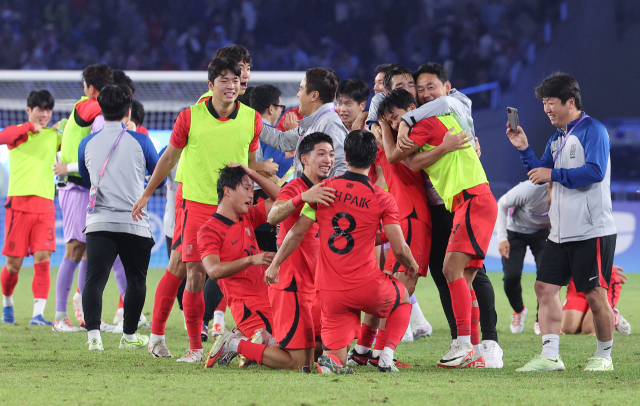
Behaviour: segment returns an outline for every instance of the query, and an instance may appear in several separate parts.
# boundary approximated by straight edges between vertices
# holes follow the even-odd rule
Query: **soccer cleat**
[[[89,351],[104,351],[104,349],[101,338],[99,337],[97,338],[93,338],[89,340],[86,344],[89,345]]]
[[[192,350],[190,349],[186,355],[178,359],[177,362],[193,363],[202,361],[203,359],[203,354],[201,350],[200,351],[196,350]]]
[[[102,320],[101,319],[100,330],[102,332],[112,332],[115,328],[117,326],[110,325],[105,322]]]
[[[613,363],[611,358],[606,358],[594,356],[589,359],[584,371],[614,371]]]
[[[622,316],[617,308],[614,309],[615,320],[615,324],[614,326],[617,331],[622,335],[627,335],[631,334],[631,326],[629,322]]]
[[[404,334],[401,340],[401,342],[413,342],[413,334],[411,329],[410,324],[408,324]]]
[[[512,333],[516,334],[524,332],[525,323],[525,319],[528,313],[528,309],[526,307],[519,313],[514,312],[511,317],[511,321],[510,328]]]
[[[37,315],[30,320],[29,325],[41,325],[52,326],[53,324],[54,323],[45,320],[43,316],[44,315]]]
[[[237,335],[233,332],[224,328],[220,334],[221,335],[217,336],[211,349],[208,353],[207,358],[205,364],[205,368],[209,368],[213,367],[215,363],[219,358],[228,354],[225,358],[229,362],[237,356],[237,352],[231,351],[228,345],[232,339],[237,338]]]
[[[413,368],[413,366],[409,364],[404,363],[396,359],[393,360],[395,367],[400,368]],[[379,365],[378,365],[379,367],[381,366]]]
[[[113,320],[113,324],[116,325],[117,325],[123,320],[124,314],[124,309],[122,308],[118,308]]]
[[[539,327],[539,322],[536,322],[534,326],[534,332],[536,335],[540,335],[541,334],[540,325]]]
[[[113,329],[111,332],[115,334],[123,334],[123,324],[124,320],[121,320]],[[138,323],[138,328],[141,328],[146,326],[147,320],[145,316],[141,313]]]
[[[77,327],[71,323],[68,317],[67,317],[62,320],[58,322],[54,321],[52,326],[52,330],[58,332],[77,332],[84,331],[84,329]]]
[[[131,341],[127,340],[123,335],[120,340],[119,349],[139,349],[143,348],[147,346],[149,341],[149,336],[143,335],[136,333],[135,336],[135,340]]]
[[[437,366],[444,368],[458,368],[462,365],[464,365],[466,361],[473,358],[474,352],[473,345],[465,343],[461,343],[457,341],[453,344],[452,344],[449,351],[443,358],[438,361]]]
[[[486,364],[484,358],[482,354],[476,353],[474,350],[474,356],[463,364],[458,367],[461,368],[467,368],[471,369],[480,368],[486,368]]]
[[[208,330],[207,325],[203,322],[201,333],[201,340],[202,342],[206,342],[207,341],[209,337],[208,334]]]
[[[1,322],[4,323],[15,324],[14,310],[13,306],[7,306],[3,307],[3,312]]]
[[[366,365],[372,367],[378,367],[379,365],[379,356],[375,357],[374,357],[371,355],[368,360]]]
[[[427,324],[420,326],[419,326],[414,329],[412,329],[413,337],[414,341],[424,337],[429,337],[433,334],[433,329],[431,325],[427,322]]]
[[[503,359],[503,351],[497,342],[492,340],[483,340],[480,346],[483,360],[485,364],[484,368],[492,368],[499,369],[504,367]]]
[[[252,343],[257,344],[265,344],[265,334],[264,336],[265,330],[261,328],[256,330],[250,339]],[[249,360],[241,354],[239,354],[239,361],[238,359],[239,366],[237,367],[242,368],[250,366],[248,365],[253,365],[257,364],[257,362]]]
[[[559,355],[553,359],[539,354],[521,368],[516,369],[517,372],[537,372],[558,371],[566,369],[564,363]]]
[[[79,323],[83,323],[83,314],[82,301],[82,297],[78,291],[76,291],[73,297],[73,303],[74,313],[76,318]]]
[[[168,358],[173,357],[169,350],[164,340],[155,340],[153,341],[149,341],[148,346],[148,353],[152,355],[155,358]]]
[[[367,366],[370,358],[372,354],[371,350],[364,354],[359,353],[354,349],[350,351],[347,357],[347,366]]]
[[[379,361],[378,368],[378,372],[383,372],[398,373],[399,371],[396,360],[389,361],[383,357],[381,357]]]
[[[338,358],[332,354],[320,356],[317,361],[317,366],[320,373],[325,374],[329,374],[344,375],[348,374],[355,375],[355,372],[348,367],[342,366]]]
[[[217,336],[221,334],[221,332],[224,328],[225,327],[218,323],[214,323],[211,329],[211,334],[212,338]]]

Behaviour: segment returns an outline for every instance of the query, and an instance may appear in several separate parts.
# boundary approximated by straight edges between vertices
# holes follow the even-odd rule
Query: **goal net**
[[[134,99],[142,103],[145,110],[143,126],[149,130],[149,135],[158,151],[167,145],[175,119],[180,111],[195,103],[203,93],[207,92],[207,73],[203,71],[126,71],[127,75],[134,81],[136,88]],[[0,128],[26,122],[28,118],[26,112],[26,100],[30,91],[46,89],[51,92],[55,100],[55,107],[50,125],[64,118],[68,118],[77,100],[84,95],[81,75],[81,71],[20,71],[0,70]],[[282,91],[281,101],[287,108],[298,106],[297,93],[300,81],[304,78],[306,72],[252,72],[249,85],[253,87],[263,84],[272,84]],[[148,206],[153,235],[156,242],[153,252],[150,267],[166,267],[167,258],[163,225],[163,217],[166,200],[164,188],[155,192]],[[7,193],[9,177],[9,163],[8,150],[5,145],[0,145],[0,194],[3,204]],[[56,195],[56,209],[57,249],[51,260],[53,266],[58,266],[64,253],[64,242],[61,213]],[[4,221],[0,221],[0,239],[4,239]],[[1,207],[0,213],[4,219],[4,207]]]

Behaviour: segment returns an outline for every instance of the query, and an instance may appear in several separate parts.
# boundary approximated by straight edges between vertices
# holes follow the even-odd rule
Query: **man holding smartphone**
[[[597,337],[597,351],[583,370],[588,371],[614,371],[611,356],[615,315],[607,301],[607,291],[610,281],[616,241],[616,230],[613,217],[610,193],[610,143],[608,133],[603,125],[583,112],[578,81],[563,73],[555,73],[545,79],[535,92],[537,98],[542,100],[545,112],[558,131],[550,138],[541,161],[535,156],[521,127],[512,130],[507,122],[507,135],[514,146],[518,148],[524,165],[529,170],[528,177],[535,185],[552,181],[554,190],[549,213],[551,229],[538,272],[535,288],[540,307],[539,318],[543,344],[543,352],[517,371],[549,371],[566,369],[559,355],[559,337],[562,319],[562,306],[558,294],[561,286],[565,286],[573,276],[577,292],[583,292],[592,311]]]

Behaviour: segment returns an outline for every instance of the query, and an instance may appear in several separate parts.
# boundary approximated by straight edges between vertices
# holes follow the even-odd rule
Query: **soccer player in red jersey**
[[[53,200],[55,193],[51,167],[60,143],[60,137],[57,129],[46,127],[51,118],[54,105],[54,97],[46,90],[29,92],[26,111],[29,119],[25,124],[9,126],[0,132],[0,144],[7,145],[9,150],[10,172],[8,194],[5,206],[5,244],[1,253],[6,256],[6,263],[0,275],[3,299],[2,323],[15,323],[14,312],[13,293],[24,257],[33,255],[35,272],[32,284],[34,300],[33,315],[28,325],[53,325],[43,317],[50,287],[50,258],[56,247],[55,238],[55,208]]]
[[[241,71],[237,62],[228,58],[214,58],[209,65],[208,72],[209,79],[208,84],[213,96],[181,112],[176,121],[168,147],[160,159],[145,191],[133,207],[132,216],[137,218],[154,190],[180,159],[176,179],[181,182],[184,202],[184,217],[182,233],[182,260],[187,263],[187,279],[183,301],[183,305],[191,350],[178,362],[197,362],[203,360],[203,352],[201,335],[204,312],[204,298],[202,292],[205,280],[205,274],[197,244],[197,231],[217,211],[218,197],[212,185],[217,183],[219,170],[230,162],[240,162],[254,168],[262,122],[260,115],[252,109],[237,102]],[[173,283],[159,285],[158,289],[164,292],[163,296],[171,301],[176,297],[179,285],[177,276],[172,277]]]
[[[385,347],[381,354],[378,369],[382,372],[398,372],[393,360],[393,354],[408,325],[411,309],[408,292],[402,283],[395,278],[382,272],[377,266],[374,249],[376,236],[381,222],[396,258],[405,268],[408,276],[413,277],[420,269],[404,240],[398,219],[398,209],[395,201],[389,193],[371,184],[367,174],[377,154],[377,146],[373,134],[358,130],[350,133],[345,140],[345,152],[348,169],[345,175],[326,180],[324,186],[335,189],[335,201],[326,206],[322,204],[306,204],[298,221],[288,234],[266,275],[268,280],[275,278],[282,263],[298,246],[313,223],[317,221],[319,229],[320,251],[316,272],[316,287],[319,291],[322,313],[322,340],[325,354],[318,359],[318,369],[324,373],[346,373],[347,347],[360,332],[360,312],[363,311],[376,317],[387,319]]]
[[[423,119],[414,126],[410,137],[415,143],[414,147],[401,152],[387,136],[385,140],[385,152],[390,163],[397,163],[414,152],[423,151],[432,151],[433,162],[424,167],[434,187],[445,203],[446,209],[454,213],[454,222],[444,262],[444,272],[451,294],[458,335],[449,352],[438,362],[438,366],[445,368],[472,367],[485,365],[481,355],[474,352],[474,346],[479,346],[479,312],[472,283],[478,268],[482,267],[484,258],[493,230],[497,214],[497,205],[489,187],[485,172],[474,150],[469,148],[448,152],[439,149],[449,128],[455,128],[458,132],[462,131],[459,124],[453,116],[446,114]],[[381,125],[388,125],[397,131],[403,114],[415,108],[417,104],[414,97],[405,90],[396,88],[380,104],[378,114]]]

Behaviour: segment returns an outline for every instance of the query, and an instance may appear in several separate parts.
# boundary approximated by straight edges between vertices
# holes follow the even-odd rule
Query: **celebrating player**
[[[15,323],[13,293],[24,257],[33,255],[35,272],[32,284],[34,299],[33,313],[29,325],[53,325],[43,317],[50,286],[50,258],[56,247],[55,234],[55,208],[53,200],[55,193],[51,166],[55,160],[56,152],[60,144],[60,138],[57,129],[46,127],[51,118],[54,105],[54,99],[48,90],[30,91],[27,101],[28,122],[19,125],[9,126],[0,132],[0,144],[8,145],[10,167],[8,197],[5,206],[5,243],[1,254],[6,256],[6,264],[0,276],[3,298],[2,323]]]
[[[336,95],[336,102],[337,100],[336,110],[346,128],[351,131],[353,124],[357,118],[365,109],[370,93],[369,86],[363,80],[347,79],[339,84]]]

